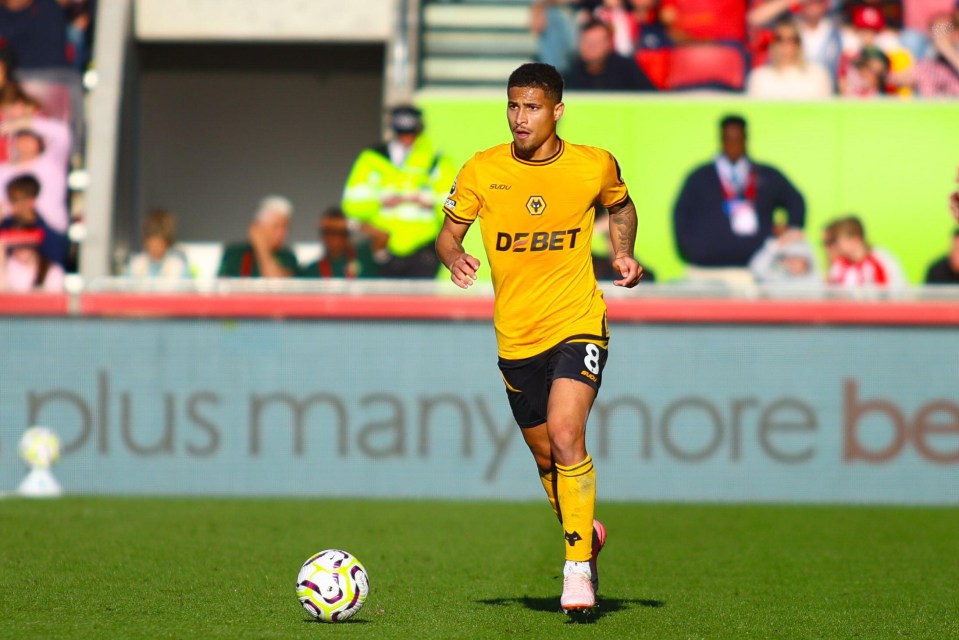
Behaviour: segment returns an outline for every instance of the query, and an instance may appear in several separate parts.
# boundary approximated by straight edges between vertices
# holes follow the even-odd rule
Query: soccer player
[[[595,560],[605,541],[605,528],[595,519],[595,470],[585,445],[586,420],[599,388],[607,355],[608,333],[605,304],[591,265],[591,236],[597,204],[608,209],[615,267],[622,277],[613,284],[631,288],[639,282],[643,271],[633,256],[638,216],[613,156],[603,149],[569,143],[559,138],[556,129],[565,107],[562,101],[563,79],[554,67],[540,63],[520,65],[508,79],[507,119],[514,141],[477,153],[462,167],[445,204],[446,219],[436,242],[437,254],[456,284],[465,289],[475,281],[481,261],[464,251],[462,242],[472,222],[478,218],[496,295],[494,317],[500,368],[513,414],[538,467],[543,486],[564,531],[566,559],[561,607],[566,612],[593,608],[599,579]]]

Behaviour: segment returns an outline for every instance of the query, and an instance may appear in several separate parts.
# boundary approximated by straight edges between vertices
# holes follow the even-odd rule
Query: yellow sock
[[[561,511],[566,545],[566,559],[571,561],[586,562],[591,558],[592,535],[596,493],[595,482],[595,473],[591,457],[587,455],[583,461],[575,465],[567,466],[556,464],[556,491],[558,498],[558,507]]]
[[[551,506],[561,525],[563,521],[557,498],[557,487],[556,489],[557,476],[555,467],[544,469],[538,467],[540,478]]]

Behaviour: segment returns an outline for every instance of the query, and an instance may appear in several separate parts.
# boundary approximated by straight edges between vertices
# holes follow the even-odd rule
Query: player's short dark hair
[[[723,117],[720,122],[720,130],[732,126],[740,128],[745,132],[747,128],[747,121],[741,115],[735,114],[730,114]]]
[[[5,186],[8,197],[13,193],[24,194],[32,198],[37,198],[40,192],[40,184],[36,177],[30,174],[24,174],[11,179]]]
[[[563,77],[556,68],[546,63],[526,63],[515,69],[509,77],[507,89],[515,87],[530,87],[542,89],[547,98],[558,102],[562,101],[564,85]]]

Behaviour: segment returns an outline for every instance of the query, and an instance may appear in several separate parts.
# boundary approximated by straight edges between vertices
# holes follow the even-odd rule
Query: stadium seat
[[[652,83],[660,90],[665,90],[669,72],[670,58],[671,49],[667,48],[660,49],[641,49],[636,52],[636,62],[649,78]]]
[[[714,88],[738,91],[743,89],[746,73],[746,61],[744,52],[736,45],[710,44],[693,44],[674,47],[670,53],[669,71],[665,82],[667,90],[676,90],[700,88]]]

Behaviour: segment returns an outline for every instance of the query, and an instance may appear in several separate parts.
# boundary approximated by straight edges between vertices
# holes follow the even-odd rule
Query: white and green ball
[[[60,444],[58,436],[50,428],[35,426],[26,430],[19,441],[18,451],[20,456],[26,464],[32,468],[47,469],[60,457]]]
[[[365,569],[358,559],[346,551],[334,549],[328,549],[315,554],[303,564],[298,574],[296,590],[297,596],[303,607],[314,617],[325,622],[341,622],[350,618],[361,609],[369,593],[369,580]]]

